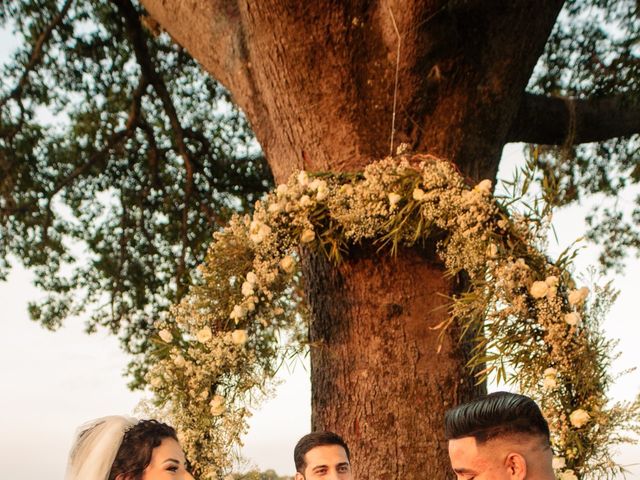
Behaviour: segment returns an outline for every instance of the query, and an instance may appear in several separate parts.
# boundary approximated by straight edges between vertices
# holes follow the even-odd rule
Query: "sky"
[[[143,393],[128,391],[123,373],[128,359],[120,350],[116,339],[102,331],[92,335],[85,335],[83,319],[73,319],[57,332],[47,331],[28,319],[27,303],[44,296],[33,284],[31,274],[16,264],[6,282],[0,282],[0,321],[4,341],[0,350],[0,362],[3,386],[0,398],[0,423],[3,433],[0,437],[0,451],[3,457],[2,477],[18,480],[62,479],[68,452],[76,427],[91,419],[112,414],[134,415]],[[265,402],[250,420],[250,427],[242,452],[248,464],[263,469],[273,468],[282,475],[293,473],[292,450],[298,439],[310,429],[310,384],[304,360],[291,369],[283,368],[280,374],[280,384],[273,398]],[[635,303],[640,282],[640,260],[629,257],[624,275],[614,276],[615,285],[622,293],[607,318],[604,328],[609,338],[619,338],[620,357],[614,362],[613,370],[619,372],[640,365],[638,309]],[[559,241],[550,240],[550,251],[557,254],[585,232],[584,216],[590,205],[582,205],[558,212],[554,219]],[[620,379],[612,390],[611,395],[614,400],[631,400],[640,390],[640,372],[634,371]],[[640,461],[640,446],[629,446],[621,449],[617,459],[634,472],[626,478],[640,480],[640,466],[629,466]],[[514,165],[522,161],[521,145],[509,145],[505,150],[501,175],[508,178]],[[582,250],[576,265],[576,273],[585,272],[589,265],[595,264],[598,250],[592,245]],[[11,44],[5,32],[0,31],[0,62],[6,56]],[[632,195],[619,199],[631,205]]]

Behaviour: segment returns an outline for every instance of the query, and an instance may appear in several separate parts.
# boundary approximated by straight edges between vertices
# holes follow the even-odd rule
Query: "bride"
[[[119,416],[110,416],[94,420],[80,427],[70,453],[65,480],[194,480],[186,468],[185,456],[178,442],[175,430],[171,427],[155,420],[140,420]]]

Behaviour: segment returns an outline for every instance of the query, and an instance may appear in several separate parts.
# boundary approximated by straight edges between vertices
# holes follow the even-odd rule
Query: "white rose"
[[[589,293],[589,289],[586,287],[579,288],[581,289],[574,290],[569,293],[568,300],[571,305],[580,305],[587,297]]]
[[[196,339],[201,343],[205,343],[211,339],[213,335],[212,332],[211,328],[209,326],[205,326],[200,330],[196,333]]]
[[[552,468],[555,470],[559,470],[565,468],[566,464],[566,461],[564,457],[562,457],[554,456],[552,462]]]
[[[171,332],[166,329],[162,329],[158,333],[161,339],[166,343],[171,343],[173,339],[173,334],[172,336]]]
[[[530,292],[531,296],[537,299],[541,298],[547,295],[549,287],[544,281],[535,281],[530,288]]]
[[[302,233],[300,239],[301,243],[307,243],[312,242],[315,238],[315,233],[314,231],[309,229],[305,229]]]
[[[270,203],[268,207],[268,212],[271,213],[275,214],[280,213],[283,209],[283,205],[279,202],[273,202],[275,203]]]
[[[561,480],[578,480],[578,478],[575,474],[574,471],[569,469],[564,471],[559,474],[558,479]]]
[[[388,195],[388,199],[391,206],[391,207],[395,207],[398,204],[402,197],[399,194],[395,193],[389,193]]]
[[[240,305],[235,305],[232,310],[230,314],[230,319],[234,320],[237,323],[243,318],[246,316],[246,311],[244,307]]]
[[[543,389],[547,390],[551,390],[555,388],[556,388],[557,384],[556,378],[552,376],[545,376],[543,382]]]
[[[299,185],[304,187],[308,185],[309,181],[307,173],[304,171],[300,171],[297,176],[297,180]]]
[[[557,371],[555,368],[551,367],[550,367],[546,369],[545,370],[543,374],[544,377],[556,377],[557,373]]]
[[[585,410],[581,409],[577,409],[570,414],[569,418],[572,425],[577,428],[580,428],[587,424],[591,418],[589,414]]]
[[[277,186],[276,192],[278,196],[283,196],[287,194],[288,192],[288,185],[286,184],[281,184]]]
[[[249,283],[254,284],[257,282],[257,278],[256,274],[252,271],[251,271],[247,273],[246,278],[247,282],[251,282]]]
[[[491,194],[492,184],[491,180],[487,179],[484,179],[475,186],[474,189],[475,190],[483,194],[487,195]]]
[[[250,282],[246,281],[245,280],[242,285],[241,289],[243,296],[248,297],[248,296],[252,296],[254,293],[254,284]]]
[[[269,226],[257,220],[253,220],[250,225],[249,230],[249,237],[254,243],[259,244],[272,232]]]
[[[183,356],[178,354],[178,355],[175,356],[173,360],[175,365],[179,368],[181,368],[185,366],[186,362]]]
[[[413,199],[417,201],[423,201],[426,196],[426,192],[421,189],[417,187],[413,190],[412,195]]]
[[[236,345],[242,345],[246,343],[248,338],[247,331],[248,330],[241,329],[237,329],[232,332],[231,336],[232,342]]]
[[[291,256],[287,255],[280,260],[279,265],[282,269],[284,271],[289,274],[293,272],[295,268],[295,262],[294,260]]]
[[[565,313],[564,319],[567,324],[571,326],[575,326],[580,325],[581,321],[581,317],[579,313],[575,312],[571,312],[566,314]]]
[[[299,201],[299,205],[303,208],[305,208],[311,206],[313,203],[311,199],[308,195],[304,195],[300,197]]]
[[[325,182],[321,180],[317,189],[316,198],[319,202],[323,200],[328,196],[329,192],[326,182]]]
[[[162,385],[162,380],[160,377],[156,376],[155,376],[151,379],[150,383],[152,387],[157,389],[158,388]]]
[[[548,276],[545,280],[545,283],[550,287],[554,287],[558,285],[559,280],[557,276],[550,275],[552,276]]]
[[[226,409],[225,402],[225,398],[220,395],[215,395],[212,399],[209,404],[210,408],[210,411],[213,416],[218,416],[224,413]]]

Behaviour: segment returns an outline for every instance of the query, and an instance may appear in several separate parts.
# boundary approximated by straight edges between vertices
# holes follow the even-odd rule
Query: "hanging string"
[[[395,31],[398,39],[396,62],[395,80],[393,100],[393,107],[392,120],[390,140],[390,155],[393,155],[394,138],[395,130],[396,109],[397,103],[397,96],[399,77],[399,67],[401,48],[401,44],[402,38],[399,31],[391,8],[389,6],[389,11],[393,25]]]

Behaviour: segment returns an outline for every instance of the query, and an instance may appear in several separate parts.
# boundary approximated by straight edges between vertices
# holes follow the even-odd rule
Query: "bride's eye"
[[[174,472],[174,473],[178,471],[178,466],[172,465],[174,466],[170,466],[165,470],[169,471]]]

